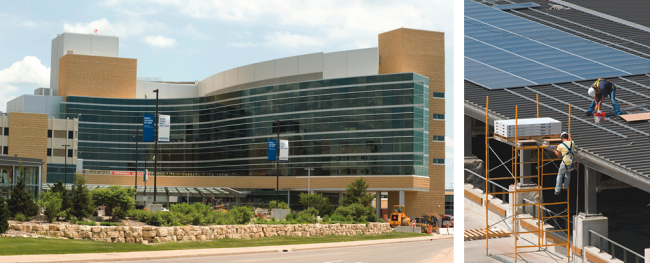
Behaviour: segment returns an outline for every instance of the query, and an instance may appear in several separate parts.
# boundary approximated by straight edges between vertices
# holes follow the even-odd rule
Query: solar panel
[[[491,89],[499,89],[529,85],[544,84],[645,73],[650,72],[650,60],[646,59],[557,30],[470,0],[466,0],[464,13],[465,19],[464,37],[465,47],[465,79]]]

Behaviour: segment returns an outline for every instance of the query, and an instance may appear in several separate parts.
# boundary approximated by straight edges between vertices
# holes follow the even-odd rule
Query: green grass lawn
[[[43,239],[27,238],[0,238],[0,255],[52,254],[87,253],[125,252],[142,251],[178,250],[187,249],[222,248],[247,247],[322,243],[354,241],[388,239],[427,236],[426,234],[397,232],[392,232],[385,234],[375,235],[341,236],[301,237],[271,237],[247,240],[235,239],[223,239],[211,241],[195,242],[169,242],[161,244],[149,245],[130,243],[112,243],[96,241],[84,240]]]

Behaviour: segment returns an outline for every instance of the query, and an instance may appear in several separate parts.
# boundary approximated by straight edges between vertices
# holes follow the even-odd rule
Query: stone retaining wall
[[[392,232],[388,223],[371,223],[367,226],[363,224],[311,224],[289,225],[226,225],[204,226],[164,227],[145,226],[141,227],[119,226],[95,226],[52,224],[11,224],[10,228],[20,231],[42,235],[75,239],[84,239],[108,242],[133,243],[146,243],[150,242],[159,243],[171,241],[187,241],[208,240],[229,238],[236,239],[245,239],[278,236],[296,236],[301,237],[324,236],[328,235],[349,236],[364,234],[380,234]]]

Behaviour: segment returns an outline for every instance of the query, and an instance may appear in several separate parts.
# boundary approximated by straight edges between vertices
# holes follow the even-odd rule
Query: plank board
[[[635,114],[630,114],[620,115],[621,117],[622,118],[628,122],[650,120],[650,113],[639,113]]]
[[[464,231],[464,239],[465,241],[486,239],[485,230],[485,228],[480,228],[478,229],[469,229]],[[511,233],[508,233],[501,230],[497,228],[491,228],[488,232],[490,238],[499,238],[508,237],[512,235]]]

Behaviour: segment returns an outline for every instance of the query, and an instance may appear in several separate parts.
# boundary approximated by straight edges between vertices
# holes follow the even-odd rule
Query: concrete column
[[[338,192],[339,196],[339,206],[342,206],[343,192]]]
[[[472,118],[466,115],[464,115],[464,144],[465,142],[464,151],[464,156],[467,156],[472,155],[472,132],[473,128],[471,124],[472,124]]]
[[[405,192],[402,190],[400,190],[399,193],[399,205],[405,205]]]
[[[585,246],[589,246],[589,230],[592,230],[597,233],[603,236],[608,237],[608,218],[603,216],[588,216],[584,213],[580,213],[580,214],[574,218],[575,224],[575,228],[573,232],[574,244],[576,248],[583,250]],[[592,246],[599,247],[599,242],[598,237],[592,236]],[[583,255],[576,255],[575,262],[580,263],[588,261],[582,257]],[[609,251],[609,246],[607,241],[603,241],[603,251]]]
[[[381,209],[381,193],[382,192],[378,191],[376,193],[376,213],[379,218],[382,218]]]
[[[648,249],[645,249],[645,253],[644,255],[645,259],[645,263],[650,263],[650,248],[646,248]]]
[[[597,172],[593,169],[589,167],[585,166],[585,177],[584,175],[585,181],[585,189],[584,193],[585,207],[585,214],[597,214],[597,197],[596,188]]]
[[[519,166],[518,176],[531,176],[532,174],[531,164],[523,164],[526,162],[530,162],[531,160],[531,155],[532,151],[530,150],[520,150],[519,156],[520,168]],[[532,182],[531,178],[521,178],[519,183],[526,185],[531,183]]]
[[[290,206],[290,191],[287,191],[287,205]]]

